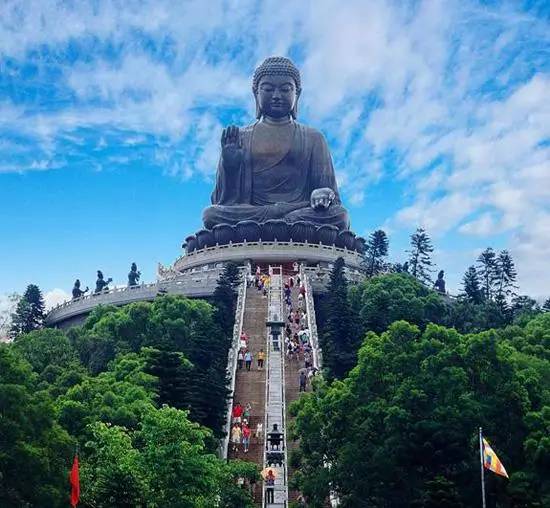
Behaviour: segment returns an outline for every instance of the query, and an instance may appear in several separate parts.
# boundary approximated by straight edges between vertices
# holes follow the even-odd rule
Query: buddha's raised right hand
[[[223,130],[221,139],[222,151],[222,158],[224,167],[234,169],[236,170],[241,164],[243,157],[242,141],[240,134],[239,127],[235,126],[229,126]]]

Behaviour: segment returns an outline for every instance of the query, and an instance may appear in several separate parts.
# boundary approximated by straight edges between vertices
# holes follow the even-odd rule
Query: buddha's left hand
[[[333,190],[329,188],[320,188],[312,191],[310,199],[310,204],[313,209],[320,210],[324,210],[329,208],[335,197],[335,194]]]

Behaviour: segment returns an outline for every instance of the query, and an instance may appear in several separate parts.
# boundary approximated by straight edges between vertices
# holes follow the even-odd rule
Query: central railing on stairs
[[[281,508],[287,507],[288,499],[287,457],[286,434],[285,379],[283,354],[284,344],[282,333],[282,329],[284,325],[283,286],[282,267],[270,267],[270,279],[268,293],[268,319],[267,323],[270,330],[267,347],[268,354],[266,380],[266,406],[264,423],[265,427],[264,468],[272,468],[276,476],[274,490],[273,502],[268,502],[265,489],[263,490],[262,507]],[[273,450],[269,442],[268,436],[273,429],[275,423],[282,434],[282,440],[279,450]]]

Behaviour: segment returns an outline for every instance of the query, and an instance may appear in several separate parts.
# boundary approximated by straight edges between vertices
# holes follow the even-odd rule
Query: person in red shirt
[[[239,402],[237,402],[233,408],[232,415],[233,419],[233,423],[241,424],[241,418],[243,413],[243,409]]]

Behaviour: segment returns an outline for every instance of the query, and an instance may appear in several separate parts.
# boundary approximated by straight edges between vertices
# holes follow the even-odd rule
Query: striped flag
[[[485,438],[483,438],[483,465],[486,469],[490,470],[499,475],[504,477],[509,478],[507,473],[502,463],[497,456]]]

